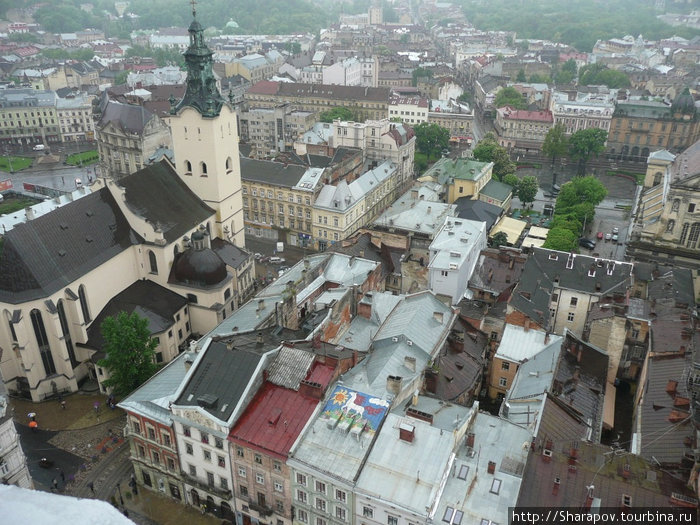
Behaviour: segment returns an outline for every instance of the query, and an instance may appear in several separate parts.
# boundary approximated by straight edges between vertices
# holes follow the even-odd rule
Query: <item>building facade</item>
[[[509,149],[518,149],[526,152],[532,150],[539,151],[549,130],[553,125],[553,115],[549,110],[539,111],[516,110],[506,106],[496,110],[495,128],[498,138],[499,144]]]
[[[306,111],[293,111],[287,103],[274,108],[255,108],[242,112],[240,116],[241,134],[241,139],[248,141],[253,148],[251,156],[257,158],[264,158],[277,153],[291,150],[294,141],[314,125],[316,119],[314,113]]]
[[[57,107],[57,97],[54,91],[43,91],[24,88],[3,90],[0,94],[0,144],[12,147],[17,147],[21,150],[30,150],[33,145],[42,144],[50,146],[61,142],[61,129]]]

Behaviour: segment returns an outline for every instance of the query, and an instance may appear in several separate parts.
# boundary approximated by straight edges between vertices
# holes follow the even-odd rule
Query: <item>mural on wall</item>
[[[390,404],[385,400],[373,397],[369,395],[346,388],[342,386],[336,386],[323,410],[323,417],[341,422],[343,421],[352,422],[353,426],[364,425],[364,430],[374,432],[376,431],[384,418]]]

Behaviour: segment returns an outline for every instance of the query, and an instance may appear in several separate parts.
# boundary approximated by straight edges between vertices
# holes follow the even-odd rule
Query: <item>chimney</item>
[[[34,219],[35,218],[35,214],[33,209],[30,207],[26,207],[25,210],[26,217],[27,221],[30,221]]]
[[[472,448],[474,447],[475,439],[475,434],[472,432],[471,432],[467,434],[467,438],[466,443],[467,447]]]
[[[323,386],[318,383],[305,380],[301,380],[299,387],[299,393],[306,396],[317,399],[321,399],[323,396]]]
[[[550,333],[547,331],[545,335],[544,342],[545,345],[549,344],[550,340]]]
[[[411,443],[414,441],[415,435],[415,426],[405,423],[401,423],[399,426],[399,438],[404,441]]]
[[[495,473],[496,463],[492,461],[489,461],[488,464],[487,471],[489,474],[493,474]]]
[[[431,206],[428,206],[427,209],[427,214],[430,214],[431,212],[431,208],[432,210]]]
[[[560,478],[555,476],[552,489],[552,495],[557,495],[559,490],[560,484]]]
[[[194,358],[190,355],[187,355],[185,358],[184,364],[185,368],[186,371],[190,370],[191,367],[193,363]]]
[[[256,343],[259,344],[263,344],[264,340],[262,332],[258,332],[256,336]]]
[[[676,394],[678,382],[673,380],[669,380],[666,387],[666,393],[673,395]]]
[[[387,378],[387,383],[386,388],[388,392],[398,395],[401,389],[402,377],[389,375]]]
[[[411,402],[412,406],[416,406],[418,403],[419,398],[418,393],[416,390],[412,396],[412,398]]]
[[[413,200],[417,200],[419,195],[418,195],[419,193],[417,189],[412,189],[411,192],[411,197]]]
[[[404,366],[412,372],[416,372],[416,358],[414,357],[409,356],[405,356],[404,361]]]
[[[259,299],[258,302],[258,306],[257,310],[260,311],[264,310],[265,308],[264,299]]]
[[[530,319],[528,318],[526,318],[524,322],[524,331],[527,332],[529,331],[530,325]]]
[[[444,313],[442,312],[434,311],[433,313],[433,317],[438,323],[442,324],[443,322],[444,317]]]

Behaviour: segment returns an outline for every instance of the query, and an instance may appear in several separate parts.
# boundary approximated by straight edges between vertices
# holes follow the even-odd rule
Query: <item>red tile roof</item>
[[[553,122],[553,117],[551,112],[547,110],[543,111],[516,110],[508,106],[499,109],[498,111],[503,114],[504,118],[511,120],[523,120],[545,122]]]
[[[267,81],[263,80],[253,85],[248,91],[249,94],[255,94],[274,95],[278,93],[279,87],[279,82]]]
[[[265,382],[230,433],[228,439],[235,443],[258,450],[263,453],[285,459],[291,447],[304,427],[320,400],[280,386]],[[334,370],[331,366],[315,363],[307,378],[308,381],[319,383],[325,388],[333,375]]]

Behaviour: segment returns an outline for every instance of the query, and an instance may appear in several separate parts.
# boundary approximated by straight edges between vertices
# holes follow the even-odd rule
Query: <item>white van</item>
[[[35,145],[33,148],[34,151],[42,151],[46,149],[46,146],[43,144],[37,144],[39,145]]]
[[[272,264],[280,264],[286,261],[285,260],[285,259],[276,256],[272,256],[271,258],[270,256],[269,263]]]

